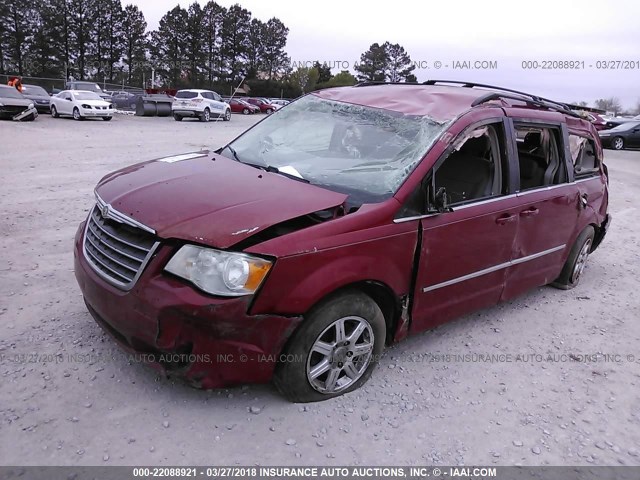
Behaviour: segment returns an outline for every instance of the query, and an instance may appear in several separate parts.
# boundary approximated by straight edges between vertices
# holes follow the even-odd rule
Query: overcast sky
[[[371,43],[388,41],[403,45],[414,61],[429,68],[419,68],[414,71],[420,82],[430,78],[463,80],[490,83],[527,91],[567,102],[585,100],[591,105],[596,98],[617,96],[625,107],[635,107],[640,100],[640,1],[618,0],[613,5],[603,1],[537,0],[533,2],[470,1],[464,0],[435,2],[396,0],[384,2],[349,0],[302,1],[298,0],[243,0],[239,2],[218,0],[225,8],[237,2],[264,22],[275,15],[290,29],[286,50],[293,62],[324,61],[335,67],[334,72],[347,65],[352,72],[354,63]],[[123,4],[134,3],[143,11],[150,29],[156,29],[162,15],[179,3],[185,9],[193,0],[123,0]],[[584,66],[574,70],[545,70],[522,69],[522,61],[566,60],[584,62]],[[476,60],[496,61],[497,69],[453,69],[454,62],[470,61],[472,66]],[[598,69],[598,61],[631,61],[631,69]]]

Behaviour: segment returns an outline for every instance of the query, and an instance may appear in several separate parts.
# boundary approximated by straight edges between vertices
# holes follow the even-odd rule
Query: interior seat
[[[467,140],[460,150],[451,154],[438,169],[436,173],[436,188],[445,187],[452,203],[460,202],[473,199],[491,196],[493,183],[493,170],[491,161],[480,155],[489,151],[489,142],[485,136]]]

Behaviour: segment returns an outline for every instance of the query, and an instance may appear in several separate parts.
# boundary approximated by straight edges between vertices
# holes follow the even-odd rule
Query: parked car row
[[[77,120],[93,117],[111,120],[116,109],[135,110],[141,98],[145,95],[144,91],[123,90],[110,92],[102,89],[97,83],[85,81],[68,81],[65,90],[54,89],[54,93],[50,94],[41,86],[24,84],[22,94],[12,87],[7,86],[4,90],[6,96],[11,89],[16,93],[12,94],[14,106],[0,110],[0,115],[12,118],[26,109],[31,108],[36,112],[36,116],[28,114],[19,119],[36,119],[38,113],[51,113],[54,118],[62,116],[71,116]],[[171,92],[171,114],[176,121],[181,121],[185,118],[196,118],[205,123],[213,119],[221,119],[228,122],[231,118],[231,113],[241,113],[245,115],[259,113],[271,114],[289,103],[289,100],[257,97],[222,97],[215,91],[203,89],[185,89]],[[12,102],[3,102],[8,106]]]

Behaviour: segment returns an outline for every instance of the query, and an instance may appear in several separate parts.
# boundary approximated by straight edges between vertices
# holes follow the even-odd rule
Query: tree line
[[[195,1],[186,8],[176,6],[163,16],[157,29],[148,32],[144,14],[134,5],[123,5],[120,0],[23,0],[19,2],[0,1],[0,74],[33,77],[77,79],[136,86],[148,85],[153,69],[157,85],[175,88],[192,87],[219,87],[225,90],[245,79],[254,94],[296,96],[303,92],[334,86],[352,85],[359,81],[415,81],[409,56],[400,45],[388,42],[372,44],[355,67],[357,77],[345,70],[334,75],[328,65],[317,60],[312,67],[291,68],[291,60],[285,50],[289,29],[276,16],[264,21],[252,16],[251,12],[238,4],[226,8],[212,1],[202,5]]]

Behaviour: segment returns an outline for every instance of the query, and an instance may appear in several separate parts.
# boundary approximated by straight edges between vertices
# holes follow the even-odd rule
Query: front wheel
[[[231,119],[231,112],[228,108],[225,112],[224,117],[224,121],[230,121]]]
[[[552,284],[554,287],[567,290],[576,287],[585,268],[587,260],[592,248],[595,231],[592,226],[587,226],[578,237],[568,257],[558,278]]]
[[[269,108],[266,110],[267,115],[268,114],[269,115],[273,113],[274,111],[273,109]]]
[[[335,297],[315,308],[293,335],[280,358],[274,377],[274,383],[281,393],[293,402],[308,402],[319,401],[338,396],[358,388],[368,380],[384,348],[386,329],[385,319],[376,302],[366,295],[353,291]]]
[[[54,118],[58,118],[59,116],[59,115],[55,106],[56,105],[51,105],[50,110],[51,116]]]
[[[621,137],[615,137],[612,141],[612,146],[613,146],[615,150],[620,150],[624,149],[624,139]]]
[[[175,121],[182,121],[183,117],[177,114],[174,114],[173,117]]]
[[[242,111],[242,112],[244,115],[248,115],[250,112],[248,108],[244,108]]]
[[[73,109],[73,116],[74,120],[81,120],[85,119],[80,115],[79,109],[77,107]]]
[[[108,121],[112,120],[113,117],[109,116],[110,117],[102,117],[104,121]]]

